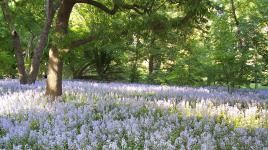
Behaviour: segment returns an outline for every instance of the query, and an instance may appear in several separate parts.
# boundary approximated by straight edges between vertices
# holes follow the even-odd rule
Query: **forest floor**
[[[0,148],[3,149],[172,149],[264,149],[268,149],[268,90],[247,90],[243,89],[230,94],[223,88],[199,88],[137,84],[109,83],[99,83],[80,81],[63,81],[63,96],[54,101],[44,96],[45,82],[40,81],[33,85],[19,85],[18,80],[0,80]]]

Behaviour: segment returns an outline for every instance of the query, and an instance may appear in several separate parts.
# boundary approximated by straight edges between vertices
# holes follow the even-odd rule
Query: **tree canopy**
[[[253,83],[256,87],[268,85],[268,23],[268,4],[266,0],[241,0],[237,1],[231,0],[145,0],[106,0],[102,1],[92,0],[19,0],[13,1],[1,0],[0,27],[0,78],[15,78],[20,77],[21,83],[34,83],[36,79],[41,79],[47,76],[47,94],[54,96],[61,95],[61,79],[79,79],[109,81],[198,86],[226,86],[230,88],[243,87],[250,87]]]

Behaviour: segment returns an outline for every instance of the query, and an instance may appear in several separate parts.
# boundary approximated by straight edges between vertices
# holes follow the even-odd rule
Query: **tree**
[[[144,14],[150,11],[153,11],[153,7],[156,1],[146,1],[139,5],[134,3],[135,4],[129,4],[123,1],[119,0],[113,0],[113,8],[109,10],[108,6],[97,1],[91,0],[62,0],[59,8],[56,20],[55,31],[51,49],[49,51],[49,56],[48,75],[46,93],[46,95],[54,96],[58,96],[62,95],[62,74],[63,64],[62,59],[63,55],[62,53],[69,46],[65,46],[63,41],[66,40],[68,34],[69,18],[75,4],[80,3],[85,3],[100,9],[109,14],[113,15],[117,12],[121,10],[133,10],[140,14]],[[199,7],[202,6],[207,5],[208,1],[194,0],[190,2],[188,1],[184,1],[186,5],[191,4],[193,7],[184,12],[185,14],[181,21],[183,24],[183,22],[192,18],[197,17],[205,11],[207,7]],[[175,1],[171,0],[173,1],[164,2],[164,4],[168,3],[175,4],[180,4],[180,1]],[[160,1],[160,6],[164,5]]]
[[[64,55],[59,52],[69,47],[60,46],[63,42],[59,41],[62,39],[66,39],[68,32],[69,19],[72,11],[75,4],[79,3],[83,3],[91,5],[100,9],[107,13],[112,15],[114,14],[121,9],[135,10],[136,11],[140,13],[140,9],[141,7],[137,5],[133,5],[125,4],[120,1],[116,1],[115,0],[113,9],[110,9],[105,5],[99,2],[92,0],[62,0],[60,5],[59,8],[56,20],[55,30],[54,37],[51,49],[49,51],[49,56],[48,75],[46,93],[46,95],[54,96],[58,96],[62,95],[62,76],[63,62],[61,57]]]
[[[19,33],[16,29],[15,23],[11,12],[9,8],[9,1],[7,0],[1,0],[1,6],[5,20],[7,24],[9,31],[11,34],[13,43],[12,44],[15,51],[15,53],[18,69],[20,81],[21,84],[34,83],[36,80],[39,71],[42,54],[43,54],[43,50],[45,47],[48,39],[49,33],[56,9],[55,5],[52,0],[47,0],[46,5],[46,19],[44,23],[42,31],[39,37],[39,39],[36,47],[34,50],[34,52],[32,61],[29,73],[27,73],[25,66],[24,58],[21,43],[21,39]]]
[[[210,65],[208,65],[208,79],[216,85],[226,86],[230,89],[242,86],[248,86],[253,82],[259,82],[263,81],[265,69],[265,59],[266,54],[262,53],[267,49],[264,45],[268,45],[264,42],[267,37],[263,31],[266,26],[263,19],[265,18],[263,12],[265,12],[263,1],[258,1],[258,3],[254,3],[248,0],[236,1],[227,0],[216,2],[215,13],[210,19],[211,23],[211,27],[204,42],[208,49],[207,54],[212,57],[209,59]]]

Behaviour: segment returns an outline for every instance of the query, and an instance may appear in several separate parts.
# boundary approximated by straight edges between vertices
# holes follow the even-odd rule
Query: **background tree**
[[[67,41],[68,35],[69,20],[72,11],[75,4],[80,3],[84,3],[98,8],[102,10],[107,13],[112,15],[119,11],[123,9],[128,10],[133,10],[137,13],[142,14],[148,14],[148,12],[152,11],[155,5],[155,1],[150,1],[144,2],[140,4],[136,4],[134,0],[133,4],[129,4],[123,1],[113,1],[113,7],[114,8],[110,9],[106,6],[110,3],[105,4],[95,1],[73,0],[63,0],[59,8],[56,20],[55,31],[53,40],[52,47],[49,52],[48,76],[46,94],[53,96],[58,96],[62,94],[62,73],[63,63],[61,58],[63,54],[58,53],[64,51],[68,46],[64,45],[64,41]],[[181,20],[182,23],[188,22],[190,19],[194,18],[197,22],[199,18],[207,9],[206,5],[210,4],[206,1],[194,0],[192,2],[186,1],[188,2],[182,3],[174,1],[170,1],[169,3],[174,4],[180,4],[185,7],[184,11],[185,15]],[[189,7],[189,4],[192,4],[192,7]]]
[[[136,82],[142,83],[199,86],[225,86],[231,89],[242,87],[253,87],[258,88],[267,85],[268,70],[267,29],[267,3],[263,0],[252,1],[248,0],[235,1],[231,0],[217,1],[191,0],[144,0],[140,1],[116,0],[111,1],[83,0],[69,0],[53,1],[53,5],[47,1],[29,1],[21,0],[13,1],[1,0],[0,31],[1,44],[0,61],[5,63],[0,67],[0,78],[17,77],[16,71],[16,62],[22,83],[33,83],[37,77],[48,74],[46,95],[57,96],[62,94],[61,79],[81,79],[105,81]],[[53,19],[53,15],[45,13],[52,9],[55,14],[55,19],[48,21],[48,16]],[[52,5],[49,10],[45,7]],[[11,33],[16,36],[12,38]],[[52,25],[51,32],[48,32]]]
[[[35,9],[43,3],[40,1],[36,1],[28,2],[22,1],[10,3],[8,0],[1,0],[1,6],[3,14],[5,20],[12,38],[12,46],[15,52],[19,75],[21,84],[34,83],[37,77],[39,70],[41,58],[48,39],[50,29],[56,9],[56,4],[53,4],[52,0],[47,0],[45,5],[45,9]],[[23,35],[23,40],[29,40],[27,49],[23,51],[24,43],[21,39],[19,29],[29,31],[27,32],[21,32],[29,35],[29,39],[28,37]],[[18,17],[23,17],[26,19],[21,20],[14,15],[11,10],[9,4],[14,6],[14,11],[22,15]],[[39,14],[45,14],[46,18],[43,24],[42,30],[40,30],[40,23],[43,18],[36,15]],[[27,73],[27,67],[24,60],[30,61],[32,57],[32,62],[29,68],[29,73]],[[38,39],[35,39],[37,37],[36,32],[40,32],[40,35]],[[36,44],[33,42],[36,40]],[[26,8],[28,9],[21,9]],[[45,13],[42,12],[45,11]],[[26,56],[26,58],[23,57]]]

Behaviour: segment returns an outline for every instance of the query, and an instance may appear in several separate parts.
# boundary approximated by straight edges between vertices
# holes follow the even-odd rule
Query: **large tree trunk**
[[[49,56],[48,75],[47,80],[46,95],[54,97],[62,95],[62,77],[63,61],[60,55],[60,50],[54,42],[49,52]],[[63,0],[61,3],[57,16],[56,23],[55,31],[56,37],[57,38],[63,37],[64,38],[67,34],[69,20],[72,9],[75,3],[71,0]],[[58,43],[56,44],[61,44],[59,43]]]
[[[47,80],[46,95],[49,95],[53,97],[62,95],[62,75],[63,63],[59,56],[59,52],[57,48],[56,47],[52,47],[49,51],[49,58],[48,73]]]
[[[55,34],[58,36],[60,35],[61,39],[62,38],[66,37],[67,33],[69,20],[71,12],[75,3],[85,3],[96,7],[111,15],[115,14],[119,9],[118,5],[114,5],[113,9],[110,9],[101,3],[96,1],[90,0],[61,0],[61,2],[59,10],[57,15],[56,24]],[[52,96],[53,97],[61,95],[62,91],[62,84],[61,86],[62,80],[62,65],[63,63],[61,58],[60,57],[59,52],[59,47],[54,43],[51,50],[50,49],[49,62],[48,77],[47,82],[46,95]],[[132,9],[136,11],[136,12],[140,12],[138,5],[126,5],[126,4],[121,6],[121,7],[129,10]],[[87,41],[90,42],[91,40]],[[55,37],[58,38],[60,37]],[[84,43],[83,41],[82,44]]]

